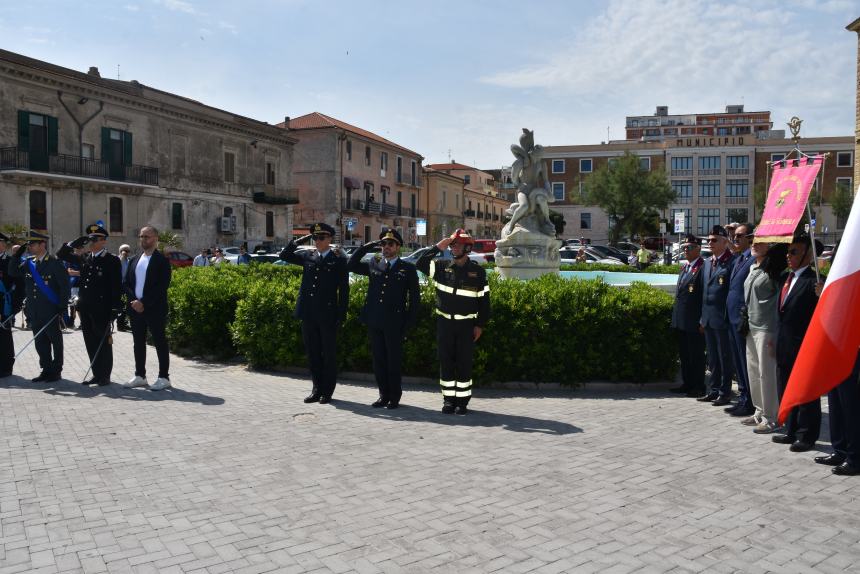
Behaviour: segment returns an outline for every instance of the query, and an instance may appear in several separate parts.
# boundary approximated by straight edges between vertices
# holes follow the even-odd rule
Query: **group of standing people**
[[[417,269],[432,278],[436,287],[437,342],[440,365],[440,387],[443,399],[442,413],[465,415],[472,392],[471,370],[473,349],[489,317],[489,290],[484,269],[467,257],[474,240],[462,229],[441,241],[414,264],[398,257],[404,240],[394,229],[383,230],[378,241],[372,241],[358,248],[348,259],[330,246],[335,230],[326,223],[317,223],[311,227],[311,234],[289,243],[280,254],[281,259],[304,268],[294,316],[302,321],[302,333],[312,378],[312,391],[303,401],[326,404],[331,400],[336,384],[336,339],[338,328],[346,320],[349,296],[349,273],[367,276],[369,280],[367,295],[359,319],[367,325],[373,360],[373,370],[379,394],[371,406],[377,408],[398,409],[402,396],[402,349],[404,338],[417,323],[420,297]],[[313,250],[298,250],[298,243],[313,238]],[[450,246],[452,259],[441,257]],[[364,258],[377,247],[380,253]]]
[[[758,434],[773,434],[772,442],[788,445],[791,452],[805,452],[813,449],[819,437],[822,419],[820,399],[792,408],[783,427],[778,424],[777,414],[796,358],[823,286],[817,278],[814,257],[812,239],[805,233],[797,234],[787,243],[769,243],[755,239],[754,224],[744,223],[728,229],[718,225],[713,227],[707,239],[711,254],[707,259],[701,258],[701,240],[689,234],[681,246],[687,260],[679,275],[671,325],[676,329],[681,366],[682,385],[671,390],[724,409]],[[830,395],[830,433],[835,453],[815,457],[816,463],[832,466],[836,475],[860,475],[860,397],[857,393],[858,377],[856,372]],[[738,399],[733,403],[732,378],[738,382]],[[705,385],[706,357],[710,374],[709,387]]]
[[[77,312],[90,364],[87,374],[93,375],[82,384],[104,386],[110,385],[113,366],[112,335],[115,321],[128,314],[134,341],[135,375],[124,387],[147,387],[151,390],[162,390],[170,387],[168,346],[165,331],[167,316],[167,289],[170,283],[171,267],[166,257],[157,250],[158,232],[151,226],[141,228],[139,236],[141,253],[129,259],[130,246],[122,245],[120,258],[107,250],[108,233],[99,223],[86,227],[86,234],[62,245],[54,256],[46,249],[50,236],[38,231],[30,231],[21,245],[10,246],[8,237],[0,235],[0,298],[0,378],[12,375],[15,357],[11,330],[15,315],[23,308],[34,335],[33,342],[38,355],[41,372],[31,380],[36,383],[51,383],[61,379],[64,362],[62,329],[63,317],[70,298],[70,276],[65,265],[74,265],[78,270]],[[159,376],[150,386],[146,381],[146,347],[147,333],[152,337],[159,360]],[[124,309],[123,294],[128,303]]]

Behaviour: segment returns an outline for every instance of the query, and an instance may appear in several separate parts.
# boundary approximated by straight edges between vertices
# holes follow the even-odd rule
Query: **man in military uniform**
[[[12,331],[15,316],[20,311],[24,295],[23,277],[14,277],[8,273],[12,258],[7,253],[7,246],[10,238],[0,232],[0,378],[8,377],[12,374],[15,358]]]
[[[10,275],[24,278],[26,303],[26,313],[35,336],[35,347],[39,357],[41,373],[31,380],[34,382],[53,382],[60,379],[63,365],[63,345],[60,321],[70,296],[69,279],[67,271],[62,263],[47,252],[48,235],[31,230],[26,238],[28,257],[23,257],[20,249],[13,258],[10,268]]]
[[[672,315],[671,326],[677,332],[682,381],[682,385],[670,391],[684,394],[690,397],[698,397],[705,394],[704,378],[705,370],[705,340],[702,328],[699,323],[702,313],[702,296],[703,276],[701,272],[704,262],[701,256],[701,240],[697,237],[688,233],[682,248],[687,261],[679,275]]]
[[[296,306],[294,316],[302,321],[302,335],[312,376],[313,387],[310,395],[304,399],[305,403],[317,402],[324,404],[330,401],[336,385],[337,368],[336,337],[338,328],[346,319],[349,297],[349,275],[346,268],[346,258],[330,248],[335,229],[325,223],[317,223],[311,227],[312,233],[297,240],[293,240],[280,252],[280,259],[303,267],[302,281]],[[297,244],[312,236],[316,250],[297,251]]]
[[[415,325],[420,297],[417,273],[414,265],[400,259],[398,255],[403,241],[397,230],[389,229],[380,234],[380,240],[368,243],[356,250],[349,259],[348,271],[369,277],[369,285],[365,304],[360,315],[360,320],[368,326],[373,358],[373,366],[380,397],[371,406],[397,409],[402,395],[401,376],[402,346],[404,333]],[[362,262],[362,257],[377,245],[381,245],[383,251],[368,262]]]
[[[710,402],[715,406],[723,406],[731,403],[733,365],[728,331],[729,325],[726,307],[730,280],[730,275],[733,265],[733,254],[729,248],[728,233],[722,226],[715,225],[708,237],[708,242],[712,252],[712,257],[705,261],[702,269],[703,277],[703,294],[702,313],[700,321],[704,331],[711,373],[709,393],[699,398],[700,402]]]
[[[443,400],[442,413],[467,415],[467,406],[472,395],[472,371],[474,344],[480,337],[489,318],[490,310],[489,288],[485,270],[477,263],[469,259],[468,255],[475,241],[464,229],[458,229],[449,237],[441,240],[418,260],[416,267],[423,273],[434,280],[436,289],[437,346],[440,363],[440,383]],[[452,262],[434,259],[450,246],[453,257]]]
[[[83,382],[84,385],[109,386],[113,362],[111,329],[113,321],[121,312],[121,271],[122,265],[119,258],[107,251],[108,232],[100,225],[94,224],[87,227],[87,234],[61,247],[57,253],[58,258],[70,264],[78,266],[80,271],[79,289],[77,307],[81,323],[81,328],[86,348],[92,367],[92,378]],[[75,250],[86,246],[89,252],[82,256],[75,254]]]

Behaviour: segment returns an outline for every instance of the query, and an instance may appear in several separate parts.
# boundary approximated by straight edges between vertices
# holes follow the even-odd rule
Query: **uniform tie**
[[[779,307],[781,311],[784,305],[784,301],[787,296],[794,278],[794,272],[790,272],[784,285],[781,292],[780,299],[780,303]]]

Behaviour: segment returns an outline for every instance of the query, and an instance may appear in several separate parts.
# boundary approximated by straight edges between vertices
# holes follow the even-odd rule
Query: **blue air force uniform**
[[[711,372],[709,399],[727,405],[731,397],[733,366],[731,355],[731,345],[728,332],[730,326],[727,313],[727,298],[729,290],[730,276],[734,260],[732,252],[728,249],[718,258],[713,256],[706,260],[703,267],[703,300],[700,324],[704,327],[709,364]],[[727,237],[727,233],[722,226],[716,225],[710,235]]]
[[[703,283],[703,274],[704,260],[700,257],[691,262],[687,262],[678,277],[674,306],[672,312],[671,327],[676,330],[680,360],[682,385],[673,391],[685,393],[690,396],[700,396],[704,394],[705,350],[705,337],[699,330],[699,323],[702,313]],[[692,235],[688,235],[684,245],[698,247],[700,240]]]
[[[346,319],[349,297],[349,284],[346,258],[330,249],[325,253],[314,250],[297,251],[297,245],[294,239],[280,252],[280,258],[289,263],[302,266],[303,274],[294,316],[302,321],[302,334],[311,372],[313,387],[311,394],[306,398],[306,402],[328,402],[335,390],[337,371],[336,336],[338,328]],[[334,236],[334,228],[324,223],[317,223],[312,228],[312,234]]]

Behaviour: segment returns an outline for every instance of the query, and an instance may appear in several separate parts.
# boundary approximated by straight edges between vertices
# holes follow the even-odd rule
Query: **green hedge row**
[[[669,265],[657,264],[650,265],[644,269],[640,269],[630,266],[612,265],[597,263],[578,263],[574,264],[562,264],[560,269],[564,271],[607,271],[637,273],[670,274],[680,274],[680,265],[676,264]]]
[[[673,378],[678,357],[669,327],[673,297],[643,283],[635,283],[629,288],[610,287],[601,281],[566,280],[552,275],[528,282],[502,280],[490,273],[492,317],[476,349],[473,376],[477,383],[512,381],[576,383],[594,380],[617,380],[643,382]],[[240,353],[255,368],[271,368],[306,365],[299,322],[292,317],[300,282],[300,268],[254,265],[177,269],[169,292],[171,317],[168,333],[174,351],[229,359]],[[435,378],[439,372],[435,346],[434,290],[432,285],[423,285],[418,327],[408,333],[404,348],[404,374]],[[361,277],[351,285],[349,314],[338,338],[339,370],[371,372],[371,355],[365,327],[357,319],[366,294],[367,280]]]

